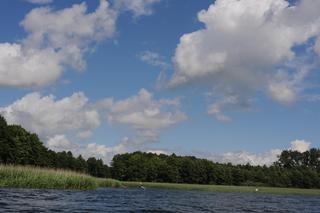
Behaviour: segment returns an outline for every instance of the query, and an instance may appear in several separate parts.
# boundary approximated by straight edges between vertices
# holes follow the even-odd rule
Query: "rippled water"
[[[0,189],[0,211],[3,212],[295,212],[299,213],[304,212],[320,212],[320,197],[312,196],[283,196],[248,193],[223,193],[205,192],[187,191],[165,190],[149,189],[145,190],[137,189],[114,189],[104,188],[99,190],[84,191],[39,190],[21,189]]]

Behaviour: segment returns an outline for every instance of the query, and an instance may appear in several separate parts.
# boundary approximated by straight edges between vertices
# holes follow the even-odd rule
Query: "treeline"
[[[76,157],[70,152],[56,152],[47,149],[39,139],[37,135],[30,133],[18,125],[8,125],[3,117],[0,115],[0,164],[7,164],[33,165],[52,168],[67,169],[87,173],[93,176],[100,177],[111,177],[119,180],[128,181],[137,181],[158,182],[181,183],[211,184],[230,185],[244,185],[265,186],[288,187],[313,188],[320,188],[320,149],[311,149],[303,153],[295,151],[283,151],[279,157],[278,161],[271,166],[264,166],[238,165],[215,163],[205,159],[201,159],[190,156],[176,156],[175,154],[169,155],[138,152],[115,155],[110,167],[104,164],[103,160],[92,157],[86,160],[80,155]]]
[[[139,152],[123,154],[114,156],[112,164],[112,173],[113,177],[120,180],[129,181],[163,182],[176,183],[216,184],[221,185],[241,185],[285,187],[314,188],[320,188],[320,149],[313,149],[302,153],[294,151],[285,151],[280,155],[279,160],[269,167],[265,166],[237,165],[215,163],[205,159],[201,159],[190,156],[181,157],[174,154],[170,155],[146,153]]]
[[[110,168],[101,161],[103,160],[92,157],[86,160],[80,155],[76,157],[70,152],[57,152],[47,149],[39,139],[36,134],[30,133],[20,126],[18,125],[8,125],[5,119],[0,114],[0,164],[27,165],[33,165],[43,167],[62,169],[66,169],[90,174],[90,175],[98,177],[110,177],[111,173]]]

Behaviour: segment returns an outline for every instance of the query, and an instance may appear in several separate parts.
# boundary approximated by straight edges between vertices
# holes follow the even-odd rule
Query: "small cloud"
[[[292,103],[296,101],[297,97],[296,93],[291,85],[285,82],[276,82],[278,83],[273,83],[269,84],[268,91],[269,94],[272,99],[279,102],[287,105]]]
[[[166,73],[167,71],[171,66],[170,64],[166,62],[162,56],[158,53],[150,51],[142,51],[138,56],[140,59],[142,61],[153,66],[160,67],[161,69],[156,81],[156,89],[160,89],[166,87],[167,75]]]
[[[151,150],[147,151],[147,153],[151,153],[159,155],[162,154],[168,155],[170,154],[166,151],[162,150]]]
[[[49,4],[53,2],[53,0],[24,0],[26,1],[33,4]]]
[[[224,114],[224,111],[237,110],[249,110],[251,109],[252,101],[251,99],[244,96],[237,95],[236,93],[230,93],[227,95],[225,95],[220,98],[219,98],[212,104],[208,106],[207,113],[212,116],[219,121],[225,123],[231,122],[232,121],[231,117],[228,116]],[[214,93],[209,93],[209,98],[214,97]]]
[[[143,51],[137,56],[141,59],[140,60],[154,66],[158,66],[164,69],[168,68],[169,66],[169,64],[164,61],[163,57],[158,54],[158,53],[150,51]]]
[[[291,147],[290,149],[294,151],[297,151],[302,153],[308,150],[309,150],[309,148],[311,143],[305,140],[295,140],[291,142]]]
[[[145,15],[150,15],[153,13],[153,9],[152,8],[154,4],[158,3],[163,0],[114,0],[113,3],[116,10],[128,11],[132,12],[135,17],[137,17]]]
[[[289,105],[295,102],[298,98],[298,94],[301,89],[301,84],[303,81],[308,72],[308,68],[306,66],[302,66],[296,73],[290,76],[288,73],[280,69],[268,84],[268,93],[271,98],[276,101],[283,104],[288,105]],[[290,66],[295,66],[297,69],[299,66],[297,63],[296,65],[292,65]]]

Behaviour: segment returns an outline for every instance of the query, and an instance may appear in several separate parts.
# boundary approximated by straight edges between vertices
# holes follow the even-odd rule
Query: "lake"
[[[42,190],[20,189],[0,189],[0,211],[3,212],[96,212],[193,212],[295,212],[299,213],[304,212],[320,212],[320,196],[289,196],[264,194],[246,193],[221,193],[209,192],[187,191],[151,189],[141,190],[143,189],[122,189],[102,188],[97,190],[87,191]]]

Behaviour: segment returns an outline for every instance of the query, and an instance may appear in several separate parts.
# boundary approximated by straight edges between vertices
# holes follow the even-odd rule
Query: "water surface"
[[[3,212],[295,212],[299,213],[304,212],[320,212],[320,196],[289,196],[264,194],[246,193],[223,193],[173,190],[169,190],[149,189],[145,190],[137,189],[117,189],[103,188],[98,190],[86,191],[41,190],[19,189],[0,189],[0,211]]]

